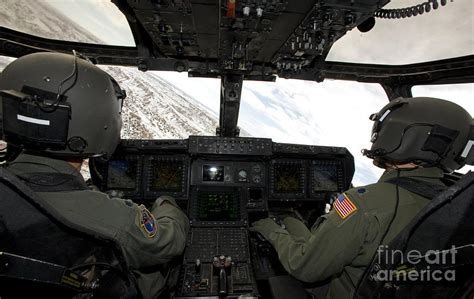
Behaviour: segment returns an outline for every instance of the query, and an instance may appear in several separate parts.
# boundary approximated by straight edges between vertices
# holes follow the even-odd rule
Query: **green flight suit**
[[[183,252],[189,227],[189,220],[177,205],[173,198],[166,196],[158,198],[150,211],[155,219],[156,231],[154,235],[145,230],[140,221],[140,209],[144,208],[128,200],[116,198],[110,198],[107,194],[91,190],[75,191],[51,192],[36,192],[51,206],[48,208],[54,209],[69,220],[83,228],[95,231],[116,241],[121,247],[127,263],[134,273],[137,279],[138,286],[144,298],[156,298],[160,293],[166,282],[165,277],[159,272],[150,272],[150,267],[164,264]],[[83,181],[82,177],[71,165],[64,161],[37,156],[21,154],[17,159],[6,166],[8,170],[20,177],[28,173],[55,172],[68,175],[73,175]],[[140,270],[148,267],[147,271]]]
[[[394,213],[396,201],[396,185],[383,182],[398,175],[396,169],[385,172],[377,183],[363,187],[353,188],[344,193],[357,209],[344,218],[334,208],[327,214],[320,217],[310,230],[300,221],[291,217],[284,218],[285,230],[269,218],[258,221],[254,224],[252,229],[261,233],[274,247],[282,264],[289,274],[304,282],[320,282],[326,279],[330,279],[329,290],[325,298],[351,298],[359,279],[370,262],[381,241],[382,237],[386,231]],[[429,200],[399,187],[399,204],[398,211],[383,243],[388,244],[428,202]],[[442,185],[440,179],[443,175],[442,170],[437,168],[419,168],[417,169],[400,171],[400,177],[410,177]]]

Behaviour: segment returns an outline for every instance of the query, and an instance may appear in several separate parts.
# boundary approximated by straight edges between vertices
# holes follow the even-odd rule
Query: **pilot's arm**
[[[338,208],[334,207],[328,214],[321,216],[311,230],[307,229],[305,225],[295,218],[289,217],[285,218],[284,222],[286,230],[269,218],[258,221],[254,224],[253,229],[261,233],[274,247],[282,264],[289,274],[300,280],[307,282],[314,282],[321,281],[335,274],[342,272],[344,266],[350,264],[360,251],[368,230],[369,222],[366,215],[356,201],[348,195],[341,195],[338,199]]]
[[[136,216],[128,231],[120,237],[122,242],[125,243],[127,259],[134,267],[141,268],[165,263],[183,252],[189,227],[189,223],[188,219],[178,206],[173,198],[168,196],[163,196],[157,199],[150,210],[142,206],[133,205],[136,210]]]

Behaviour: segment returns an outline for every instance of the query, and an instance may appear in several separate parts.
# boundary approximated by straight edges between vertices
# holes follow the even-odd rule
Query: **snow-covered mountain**
[[[154,139],[161,138],[171,139],[176,138],[186,138],[190,135],[214,135],[218,122],[215,116],[213,115],[192,98],[166,81],[149,73],[144,73],[133,68],[119,67],[110,67],[102,67],[117,80],[123,89],[127,90],[127,97],[124,103],[122,138]]]
[[[37,35],[43,37],[63,40],[78,41],[96,43],[102,43],[97,37],[83,28],[79,25],[70,21],[69,17],[62,14],[49,5],[45,1],[3,0],[0,3],[0,26],[7,27],[16,30]]]
[[[127,98],[124,102],[123,113],[123,122],[122,139],[186,138],[190,135],[213,135],[218,124],[217,117],[191,97],[166,81],[150,73],[144,73],[132,68],[105,66],[100,66],[107,72],[115,78],[119,84],[127,93]],[[0,25],[25,32],[49,38],[96,43],[102,43],[99,39],[45,2],[41,1],[30,1],[4,0],[0,3]],[[5,57],[0,57],[0,70],[13,59]]]

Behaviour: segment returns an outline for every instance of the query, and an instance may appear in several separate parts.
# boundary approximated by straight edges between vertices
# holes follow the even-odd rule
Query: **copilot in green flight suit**
[[[158,271],[148,271],[158,265],[164,264],[183,252],[189,225],[187,217],[179,208],[172,197],[161,197],[155,201],[151,211],[128,200],[116,198],[110,198],[107,194],[90,190],[73,190],[58,192],[37,192],[50,206],[67,219],[81,227],[95,231],[116,241],[121,247],[127,263],[134,273],[140,290],[144,298],[157,298],[165,284],[166,280],[162,273]],[[54,172],[66,175],[72,175],[83,181],[82,176],[70,165],[65,161],[25,154],[21,154],[17,159],[7,165],[7,169],[19,177],[24,177],[29,174],[37,174]],[[147,271],[140,271],[147,267]]]
[[[394,214],[397,197],[396,186],[392,184],[383,182],[397,176],[397,170],[391,170],[385,172],[377,183],[363,187],[351,189],[341,195],[335,202],[331,211],[327,214],[320,217],[310,230],[300,221],[291,217],[284,218],[285,229],[269,218],[258,221],[253,225],[253,229],[261,233],[275,248],[282,264],[289,274],[304,282],[318,282],[329,279],[330,283],[326,298],[351,298],[357,284],[365,269],[369,265]],[[398,212],[382,244],[388,244],[428,202],[427,199],[403,189],[399,187],[399,203]],[[416,168],[418,169],[400,171],[400,177],[409,177],[442,185],[440,179],[444,173],[438,168]]]

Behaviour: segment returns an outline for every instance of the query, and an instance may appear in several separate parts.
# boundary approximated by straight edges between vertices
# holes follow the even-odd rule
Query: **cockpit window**
[[[448,100],[453,102],[461,106],[465,109],[472,115],[474,115],[474,83],[467,83],[465,84],[452,84],[434,85],[430,85],[416,86],[412,87],[412,92],[413,96],[418,97],[424,96],[429,97],[434,97]]]
[[[361,149],[370,147],[370,135],[372,123],[368,118],[370,114],[376,112],[388,102],[387,98],[381,86],[377,84],[368,84],[353,82],[327,80],[320,84],[308,81],[278,79],[276,83],[266,83],[254,81],[245,82],[243,88],[239,121],[239,126],[251,134],[257,136],[272,138],[274,142],[339,146],[348,148],[354,157],[356,165],[356,171],[353,182],[355,186],[375,182],[382,172],[372,165],[372,161],[361,155]]]
[[[274,142],[304,144],[340,146],[348,148],[355,158],[356,170],[354,181],[355,186],[375,182],[380,175],[382,171],[373,166],[370,160],[362,156],[361,149],[370,147],[370,135],[372,123],[368,118],[370,114],[376,112],[388,102],[387,96],[380,85],[346,81],[335,81],[327,80],[322,83],[298,80],[288,80],[280,78],[275,82],[245,81],[243,86],[238,125],[241,131],[240,136],[271,138]],[[178,87],[187,95],[190,95],[218,119],[219,111],[220,81],[216,79],[187,78],[186,74],[163,72],[151,72],[155,75]],[[211,128],[211,134],[215,135],[215,131]]]
[[[191,135],[215,135],[218,124],[219,114],[213,109],[209,109],[207,99],[219,105],[219,90],[220,82],[215,79],[197,79],[187,78],[187,74],[181,74],[165,72],[142,72],[132,67],[100,66],[116,79],[122,89],[126,89],[127,97],[124,101],[122,114],[123,122],[121,139],[166,139],[187,138]]]
[[[448,1],[445,6],[439,5],[438,9],[414,17],[395,19],[385,19],[377,18],[374,28],[365,34],[356,29],[348,32],[346,36],[335,43],[329,53],[327,60],[345,62],[395,65],[408,64],[465,56],[474,54],[474,34],[473,1]],[[384,9],[403,8],[419,4],[425,2],[420,0],[411,0],[401,1],[393,0]]]
[[[69,0],[51,0],[39,1],[17,0],[0,1],[0,25],[14,30],[46,38],[79,42],[126,46],[135,46],[134,40],[129,26],[125,17],[111,1],[98,0],[83,0],[79,1]]]

